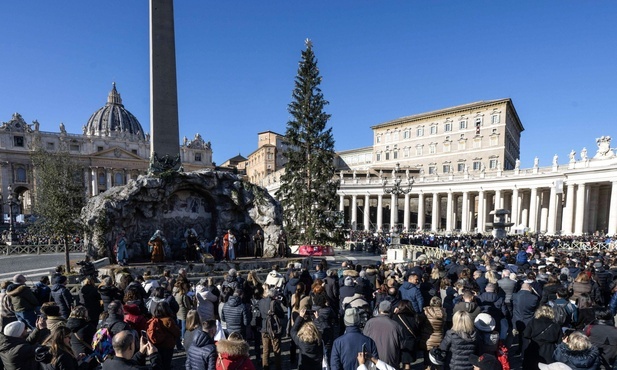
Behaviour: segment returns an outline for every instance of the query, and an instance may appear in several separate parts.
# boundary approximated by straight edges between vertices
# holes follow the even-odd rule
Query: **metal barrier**
[[[64,244],[45,244],[43,245],[0,245],[0,254],[3,255],[30,254],[48,254],[59,253],[64,252]],[[77,244],[71,243],[67,246],[69,247],[69,252],[83,252],[84,248],[83,243]]]

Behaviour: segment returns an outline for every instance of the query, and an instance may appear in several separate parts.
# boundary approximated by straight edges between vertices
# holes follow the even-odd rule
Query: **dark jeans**
[[[18,320],[26,324],[30,329],[34,330],[36,327],[36,323],[37,317],[34,311],[23,311],[19,312],[15,312],[15,316],[16,316]]]

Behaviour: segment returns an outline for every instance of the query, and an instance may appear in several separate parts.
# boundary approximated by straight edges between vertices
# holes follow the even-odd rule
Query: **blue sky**
[[[592,156],[595,152],[595,138],[606,134],[617,138],[615,109],[617,98],[617,1],[384,1],[344,0],[282,1],[245,1],[175,0],[180,136],[192,138],[197,131],[212,144],[217,164],[240,153],[246,156],[256,148],[258,132],[270,130],[284,134],[289,115],[287,110],[305,38],[312,38],[323,79],[322,87],[338,151],[373,145],[370,126],[404,116],[482,100],[511,97],[525,128],[521,142],[521,167],[531,167],[537,154],[541,165],[550,165],[554,153],[559,155],[559,163],[566,163],[571,148],[579,152],[585,145]],[[70,133],[79,133],[91,114],[103,105],[114,80],[126,106],[149,132],[148,0],[64,1],[57,2],[25,0],[0,2],[0,121],[5,122],[17,111],[29,122],[38,119],[44,131],[57,131],[61,121]]]

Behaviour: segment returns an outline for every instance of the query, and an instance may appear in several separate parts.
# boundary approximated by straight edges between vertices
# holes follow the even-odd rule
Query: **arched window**
[[[122,173],[118,172],[119,173],[115,173],[114,180],[114,185],[118,186],[119,185],[123,185],[124,183],[124,177]]]
[[[27,177],[25,168],[21,167],[20,167],[16,169],[16,182],[24,183],[27,182]]]

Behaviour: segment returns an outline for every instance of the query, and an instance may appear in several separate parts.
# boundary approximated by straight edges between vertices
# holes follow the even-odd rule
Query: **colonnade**
[[[86,194],[88,197],[97,195],[101,192],[114,186],[127,184],[129,180],[137,178],[140,174],[139,170],[132,170],[124,168],[120,169],[105,167],[91,167],[84,170],[84,176],[86,187]],[[121,175],[122,182],[118,182],[117,175]],[[104,178],[104,181],[98,181],[103,174]]]
[[[362,189],[352,186],[342,187],[339,191],[339,210],[345,213],[345,222],[354,229],[389,231],[384,229],[384,208],[389,207],[389,217],[386,229],[396,225],[404,230],[412,231],[420,229],[429,229],[433,231],[459,231],[463,233],[483,232],[487,230],[486,223],[492,221],[491,211],[503,208],[510,210],[510,222],[515,223],[512,229],[517,228],[549,234],[581,235],[587,233],[602,232],[610,234],[617,234],[617,180],[613,181],[595,182],[553,181],[543,184],[538,182],[524,186],[497,187],[488,182],[457,188],[436,186],[431,184],[415,186],[411,193],[399,196],[384,193],[382,188]]]

